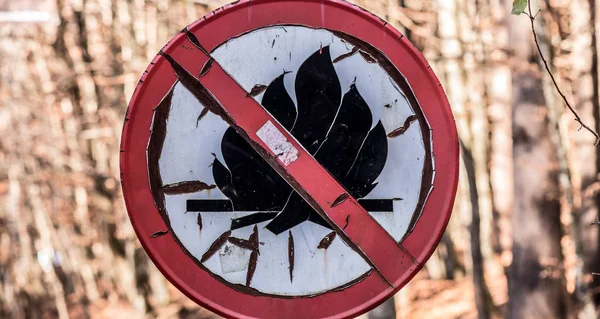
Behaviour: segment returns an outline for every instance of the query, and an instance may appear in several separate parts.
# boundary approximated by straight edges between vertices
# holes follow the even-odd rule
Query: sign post
[[[342,1],[241,1],[217,10],[183,30],[161,50],[143,75],[131,101],[124,126],[121,152],[122,184],[127,207],[138,238],[156,265],[172,283],[197,303],[229,318],[348,318],[367,311],[394,294],[412,278],[433,252],[448,222],[456,190],[458,169],[458,143],[453,118],[442,87],[425,60],[406,39],[382,20],[357,7]]]

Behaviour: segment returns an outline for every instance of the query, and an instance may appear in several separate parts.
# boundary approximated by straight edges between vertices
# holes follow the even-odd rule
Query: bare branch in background
[[[534,22],[540,11],[533,15],[531,7],[531,2],[526,0],[514,0],[513,3],[512,14],[518,15],[525,14],[530,19],[531,27],[537,50],[546,70],[550,77],[557,91],[563,100],[565,104],[575,117],[575,121],[579,123],[581,127],[579,129],[584,128],[596,137],[594,145],[598,145],[600,142],[600,137],[596,131],[583,122],[578,114],[574,109],[560,88],[551,70],[545,57],[542,52],[539,42]],[[527,6],[528,12],[524,12]]]

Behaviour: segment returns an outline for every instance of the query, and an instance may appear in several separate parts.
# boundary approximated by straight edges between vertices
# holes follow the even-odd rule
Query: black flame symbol
[[[357,199],[364,197],[376,186],[374,182],[383,169],[387,156],[387,140],[384,128],[380,120],[372,129],[372,115],[368,106],[353,83],[342,98],[342,89],[331,59],[329,47],[324,47],[311,55],[299,68],[295,82],[297,109],[284,87],[285,72],[274,80],[267,88],[263,97],[262,104],[306,149],[324,167]],[[307,220],[328,227],[327,223],[304,201],[234,129],[228,128],[222,139],[222,153],[227,167],[216,158],[213,163],[213,172],[215,181],[220,190],[232,201],[235,211],[263,211],[234,221],[232,228],[273,219],[266,227],[275,234],[279,234]]]

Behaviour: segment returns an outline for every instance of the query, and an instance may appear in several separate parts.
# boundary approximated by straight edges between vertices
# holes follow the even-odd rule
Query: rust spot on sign
[[[320,249],[328,249],[332,242],[335,238],[336,236],[336,232],[331,232],[321,240],[317,248]]]
[[[248,240],[233,237],[229,237],[231,238],[228,238],[228,241],[236,246],[246,249],[255,251],[255,249],[254,245]]]
[[[343,230],[345,230],[349,223],[350,219],[350,215],[347,215],[346,219],[345,220],[345,224],[342,229]]]
[[[173,59],[172,57],[161,50],[158,54],[164,57],[171,66],[179,80],[196,98],[203,105],[210,111],[219,116],[227,123],[232,126],[237,127],[229,115],[225,112],[223,108],[219,103],[212,95],[205,86]]]
[[[199,122],[208,112],[209,111],[208,108],[204,107],[206,108],[203,108],[203,109],[199,115],[197,119],[196,128],[198,128],[198,124]]]
[[[250,256],[247,274],[246,279],[246,286],[249,286],[251,282],[253,276],[256,269],[258,256],[259,254],[259,248],[258,229],[256,225],[255,224],[252,235],[249,237],[249,241],[253,248],[254,248]]]
[[[416,115],[412,115],[407,118],[402,126],[394,130],[387,135],[388,137],[393,138],[399,136],[403,134],[407,131],[410,126],[410,124],[418,119]]]
[[[256,84],[246,96],[247,97],[253,96],[252,97],[256,96],[265,91],[268,87],[267,85],[257,84]]]
[[[152,191],[154,202],[163,218],[163,219],[168,220],[166,216],[164,200],[164,194],[161,190],[163,184],[161,176],[159,164],[158,163],[162,152],[167,131],[166,129],[173,92],[173,90],[171,90],[154,110],[154,119],[152,124],[150,140],[147,148],[148,168],[150,187]]]
[[[227,241],[231,234],[231,231],[226,231],[216,239],[206,252],[205,252],[201,258],[201,262],[203,263],[204,262],[214,255]]]
[[[152,234],[151,237],[151,238],[155,238],[165,235],[169,233],[169,230],[164,230],[162,231],[158,231]]]
[[[163,193],[167,195],[172,195],[194,193],[200,191],[213,189],[216,188],[216,185],[209,185],[201,181],[186,181],[172,184],[164,185],[162,189]]]
[[[360,50],[359,52],[360,54],[366,62],[371,63],[377,63],[377,61],[373,56],[368,53],[364,51]]]
[[[289,266],[290,282],[294,281],[293,280],[294,260],[294,241],[293,236],[291,232],[291,230],[289,230],[288,247],[288,254]]]
[[[334,200],[334,201],[331,206],[332,208],[337,206],[341,204],[347,199],[351,196],[348,195],[350,194],[344,193],[340,195]]]
[[[333,63],[336,63],[342,61],[342,60],[354,55],[356,53],[359,51],[359,48],[355,46],[356,47],[353,47],[351,51],[347,53],[343,54],[339,56],[333,60]]]
[[[246,279],[246,286],[250,286],[251,281],[253,276],[256,269],[257,264],[258,252],[253,250],[250,256],[247,274]]]
[[[190,31],[186,27],[184,30],[188,39],[191,43],[205,54],[205,55],[210,56],[210,55],[207,50],[204,49],[200,43],[197,37]]]
[[[214,62],[214,59],[212,58],[210,58],[204,65],[202,68],[199,76],[202,77],[208,73]]]
[[[373,271],[373,268],[366,273],[359,277],[345,284],[330,291],[331,292],[343,291],[344,290],[356,284],[361,282],[367,278]]]
[[[202,215],[200,214],[198,214],[197,217],[197,224],[199,228],[199,232],[201,232],[203,227],[202,219]]]
[[[255,225],[253,231],[253,232],[249,238],[249,242],[251,243],[253,249],[259,254],[260,254],[259,249],[258,230],[257,225]]]

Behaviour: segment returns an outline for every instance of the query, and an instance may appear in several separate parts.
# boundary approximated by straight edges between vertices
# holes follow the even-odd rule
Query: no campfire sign
[[[141,79],[127,112],[121,149],[122,186],[131,220],[143,247],[165,276],[194,301],[224,316],[239,318],[346,318],[361,314],[390,297],[411,279],[433,252],[447,224],[456,190],[458,167],[458,144],[453,118],[441,85],[426,62],[408,40],[382,20],[357,7],[342,1],[254,1],[240,1],[219,9],[184,29],[160,51]]]

